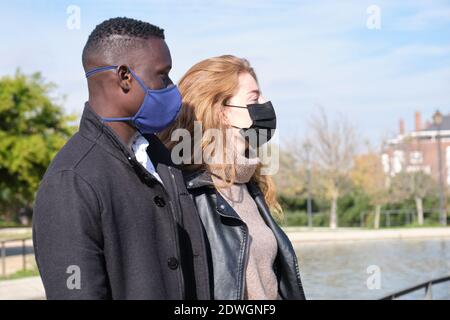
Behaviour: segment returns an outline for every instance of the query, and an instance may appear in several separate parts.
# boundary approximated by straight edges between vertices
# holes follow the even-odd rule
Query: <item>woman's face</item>
[[[240,106],[247,107],[248,104],[262,103],[266,102],[260,93],[258,85],[256,81],[249,73],[246,72],[239,75],[239,84],[237,93],[229,100],[227,104],[236,106]],[[241,108],[225,107],[225,114],[227,122],[230,125],[241,128],[248,128],[252,125],[252,121],[249,115],[248,110]]]

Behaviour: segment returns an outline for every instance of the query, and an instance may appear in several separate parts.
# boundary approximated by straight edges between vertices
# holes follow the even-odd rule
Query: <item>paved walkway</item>
[[[43,285],[41,280],[38,276],[36,277],[30,277],[16,280],[12,280],[0,281],[0,300],[34,300],[45,299],[45,294]]]
[[[377,230],[368,230],[356,228],[342,228],[334,230],[330,230],[329,228],[317,228],[309,229],[301,227],[289,227],[284,228],[290,240],[294,243],[316,242],[341,241],[374,240],[372,241],[391,239],[415,239],[438,238],[450,238],[450,227],[416,228],[381,229]]]

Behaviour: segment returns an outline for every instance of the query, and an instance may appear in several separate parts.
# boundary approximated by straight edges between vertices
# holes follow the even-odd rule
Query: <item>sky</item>
[[[2,21],[0,51],[0,76],[14,74],[17,68],[28,75],[39,70],[46,80],[58,84],[56,95],[65,96],[64,109],[80,116],[87,97],[87,84],[81,64],[81,53],[88,36],[95,26],[108,18],[124,16],[146,21],[164,28],[173,61],[172,78],[175,82],[194,64],[203,59],[224,54],[231,54],[248,59],[256,70],[264,96],[272,101],[277,113],[279,143],[306,136],[311,118],[322,108],[333,120],[344,116],[354,125],[360,137],[376,146],[384,138],[394,136],[398,131],[399,118],[404,118],[407,131],[413,128],[414,112],[419,111],[425,121],[438,109],[445,113],[450,113],[450,1],[364,1],[268,1],[264,0],[196,1],[167,0],[103,1],[19,1],[1,1]],[[79,10],[79,27],[74,21],[73,5]]]

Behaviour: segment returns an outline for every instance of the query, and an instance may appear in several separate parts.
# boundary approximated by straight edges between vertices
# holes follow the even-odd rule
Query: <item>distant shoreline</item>
[[[349,241],[362,240],[371,240],[402,239],[416,239],[439,238],[450,238],[450,227],[435,227],[386,229],[372,230],[367,230],[356,228],[345,228],[334,230],[326,228],[316,228],[310,229],[302,227],[286,227],[282,229],[287,233],[290,240],[295,244],[309,242]]]

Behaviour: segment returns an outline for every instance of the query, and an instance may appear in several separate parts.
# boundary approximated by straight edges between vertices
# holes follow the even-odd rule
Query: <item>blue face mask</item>
[[[131,122],[136,129],[142,134],[151,134],[159,132],[166,128],[176,119],[181,108],[182,98],[178,88],[174,85],[163,89],[157,90],[149,89],[139,77],[129,68],[131,74],[138,82],[144,91],[145,95],[144,99],[138,111],[133,117],[111,118],[102,118],[103,121],[108,122],[116,122],[118,121]],[[85,74],[87,78],[96,73],[117,68],[117,66],[105,66],[92,69]]]

